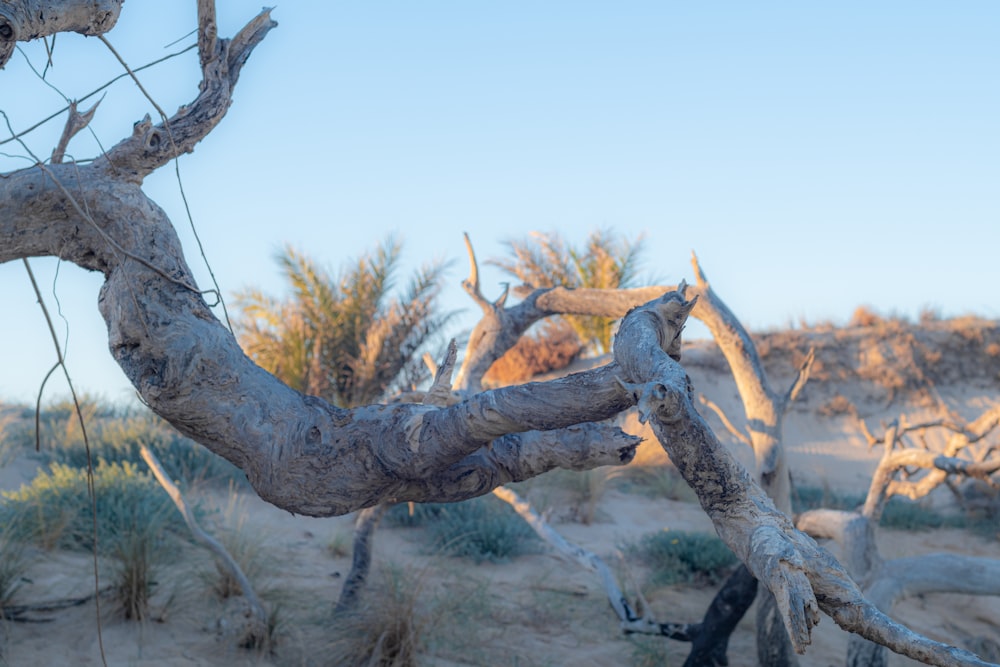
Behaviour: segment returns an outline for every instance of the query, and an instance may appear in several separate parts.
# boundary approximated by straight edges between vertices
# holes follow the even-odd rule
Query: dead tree
[[[657,436],[726,542],[755,578],[772,592],[795,651],[805,651],[821,610],[843,627],[921,661],[939,665],[986,665],[971,653],[923,638],[892,621],[868,601],[836,559],[793,525],[726,450],[694,408],[689,380],[677,360],[683,323],[694,304],[675,291],[634,310],[621,324],[611,364],[563,379],[481,392],[445,408],[417,404],[375,405],[345,410],[289,389],[245,356],[232,333],[214,316],[192,275],[170,219],[142,190],[143,178],[196,146],[226,115],[237,80],[252,51],[276,25],[265,9],[231,39],[217,37],[214,2],[198,0],[198,42],[202,79],[197,97],[171,117],[137,122],[130,135],[88,163],[48,164],[39,159],[30,167],[0,175],[0,261],[53,255],[105,276],[98,305],[108,327],[111,353],[148,406],[184,434],[240,467],[261,498],[291,512],[314,516],[340,515],[389,501],[452,501],[481,495],[505,482],[534,476],[558,466],[579,469],[629,461],[635,446],[580,439],[571,447],[560,437],[543,438],[527,432],[556,431],[606,419],[637,403]],[[35,1],[5,3],[3,41],[30,35]],[[103,30],[104,9],[89,0],[50,0],[45,12],[93,19],[85,24]]]
[[[696,257],[692,254],[692,266],[700,299],[693,315],[706,324],[729,364],[744,408],[749,439],[733,427],[729,419],[710,403],[727,427],[740,439],[750,445],[754,453],[759,482],[778,508],[787,514],[791,514],[791,483],[783,441],[783,423],[785,414],[808,380],[813,360],[811,351],[800,366],[797,376],[787,390],[779,392],[772,388],[755,345],[738,319],[712,289]],[[758,662],[762,665],[794,665],[798,664],[782,625],[773,597],[765,593],[757,606],[756,623]],[[724,583],[719,595],[729,595],[728,587],[743,585],[743,573],[738,571],[731,580]],[[735,621],[726,627],[735,628]]]
[[[832,539],[840,545],[847,568],[856,581],[860,582],[867,597],[883,611],[890,612],[895,603],[907,597],[929,593],[959,593],[975,595],[1000,595],[1000,560],[943,553],[883,560],[877,545],[877,528],[887,500],[897,495],[916,500],[957,478],[974,478],[996,485],[989,477],[1000,470],[1000,453],[992,446],[972,451],[1000,422],[1000,408],[992,408],[967,425],[944,420],[909,425],[902,418],[890,424],[881,437],[874,437],[862,421],[862,428],[870,445],[883,444],[884,453],[875,472],[863,507],[853,512],[825,509],[806,511],[797,518],[797,526],[814,537]],[[847,663],[849,667],[885,667],[889,657],[883,647],[853,635],[848,644]],[[946,429],[953,432],[941,453],[907,444],[908,437],[931,429]]]

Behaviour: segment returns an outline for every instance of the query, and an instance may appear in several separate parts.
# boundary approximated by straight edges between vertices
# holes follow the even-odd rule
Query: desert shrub
[[[834,491],[828,487],[792,485],[791,498],[792,510],[795,514],[814,509],[825,508],[852,511],[863,505],[865,498],[864,494],[847,494]]]
[[[927,530],[945,527],[965,527],[965,522],[963,518],[958,516],[947,516],[911,500],[901,497],[892,497],[886,503],[880,521],[880,526],[892,529],[914,531]]]
[[[146,444],[156,455],[168,476],[183,483],[203,481],[225,482],[230,481],[245,481],[245,476],[234,466],[206,448],[181,435],[164,421],[152,413],[144,413],[107,420],[97,424],[92,433],[88,431],[91,460],[103,459],[109,462],[131,462],[144,466],[139,450],[142,444]],[[50,460],[83,469],[87,464],[87,453],[82,436],[57,442],[47,453]]]
[[[631,659],[629,663],[630,667],[660,667],[670,664],[669,658],[668,645],[661,637],[652,637],[637,635],[629,635],[627,639],[631,647]]]
[[[448,505],[441,503],[402,503],[391,506],[382,519],[382,524],[388,527],[418,527],[425,526],[440,519]]]
[[[96,512],[88,488],[87,471],[53,463],[49,473],[42,472],[28,485],[15,492],[4,492],[0,509],[0,518],[12,539],[36,544],[46,549],[59,548],[97,552],[113,559],[113,602],[126,619],[141,620],[145,618],[157,568],[172,550],[166,547],[171,540],[176,540],[184,528],[181,518],[167,495],[153,479],[129,462],[110,463],[101,460],[94,469],[93,484]]]
[[[654,585],[666,585],[693,582],[717,584],[737,562],[736,557],[720,538],[710,533],[664,530],[644,536],[640,541],[626,546],[626,552],[652,569],[650,583]]]
[[[852,315],[849,322],[849,327],[871,327],[884,323],[884,318],[868,307],[864,306],[858,306]]]
[[[269,574],[280,569],[280,565],[269,553],[264,535],[248,523],[249,515],[244,504],[245,497],[231,487],[226,504],[222,509],[218,522],[219,526],[212,534],[220,542],[255,590],[261,598],[270,594],[272,587]],[[211,570],[203,573],[202,579],[206,581],[207,587],[219,598],[223,600],[242,595],[243,591],[231,571],[213,556],[213,566]]]
[[[152,527],[137,527],[115,539],[110,548],[114,562],[112,578],[113,600],[119,614],[126,619],[141,621],[147,617],[149,601],[155,581],[155,575],[162,561],[159,550],[160,542]]]
[[[817,410],[818,414],[825,417],[834,417],[847,415],[850,416],[857,416],[857,410],[853,403],[842,394],[838,393],[833,396]]]
[[[42,456],[48,463],[60,463],[76,468],[86,468],[88,464],[87,444],[89,443],[90,461],[129,462],[145,467],[139,452],[142,443],[148,445],[156,455],[170,478],[187,484],[200,481],[225,482],[233,480],[245,483],[245,477],[237,468],[214,453],[181,435],[162,419],[143,408],[123,408],[84,397],[80,403],[86,426],[86,442],[72,402],[60,402],[44,409],[39,415],[39,438]],[[35,448],[35,423],[33,410],[24,409],[19,420],[3,430],[2,440],[8,447]]]
[[[566,322],[551,322],[544,325],[538,334],[523,336],[492,365],[483,378],[483,382],[489,386],[504,386],[524,382],[537,375],[564,368],[579,356],[583,349],[583,345],[574,330]]]
[[[443,504],[414,504],[412,515],[406,504],[396,505],[387,512],[383,520],[388,525],[420,525],[426,528],[434,549],[446,554],[471,558],[477,562],[485,561],[498,562],[535,550],[538,540],[537,535],[508,505],[492,497],[481,497],[457,503]]]
[[[24,575],[28,568],[29,561],[25,554],[25,547],[23,543],[11,538],[6,530],[0,537],[0,620],[3,616],[2,609],[10,604],[24,580]]]
[[[370,580],[364,591],[364,603],[353,607],[349,612],[337,614],[330,626],[331,640],[323,652],[324,664],[332,666],[349,665],[368,665],[380,667],[411,667],[416,665],[418,653],[424,642],[428,617],[417,609],[420,589],[412,577],[393,569],[386,569]]]
[[[60,548],[89,552],[95,548],[94,509],[88,490],[87,471],[55,463],[49,472],[40,472],[31,483],[14,492],[4,492],[0,504],[0,522],[9,528],[5,531],[12,539],[33,543],[45,549]],[[158,540],[165,540],[185,532],[183,521],[167,495],[154,479],[129,462],[115,463],[101,461],[95,466],[93,482],[96,499],[96,531],[98,552],[105,555],[113,555],[117,542],[132,533],[148,531]]]

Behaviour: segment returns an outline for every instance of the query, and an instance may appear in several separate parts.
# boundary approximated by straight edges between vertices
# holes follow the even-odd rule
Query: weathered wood
[[[845,628],[928,664],[978,666],[988,664],[964,651],[925,639],[889,619],[868,602],[837,560],[793,526],[721,444],[692,406],[689,380],[679,365],[680,332],[693,304],[674,292],[636,309],[622,320],[611,365],[556,380],[479,393],[449,407],[401,404],[344,410],[293,391],[252,363],[212,313],[195,283],[169,219],[139,188],[144,177],[181,153],[190,151],[224,116],[244,61],[275,24],[264,10],[231,40],[212,38],[213,13],[206,4],[199,12],[203,81],[196,101],[156,126],[147,119],[136,125],[133,134],[88,165],[40,165],[0,176],[0,261],[43,255],[56,256],[105,275],[98,306],[108,325],[111,352],[146,403],[179,430],[242,468],[261,498],[290,511],[318,516],[341,514],[392,500],[457,500],[559,466],[579,468],[629,460],[637,443],[623,434],[599,445],[585,423],[607,419],[636,403],[728,545],[775,598],[781,618],[796,651],[804,650],[821,608]],[[530,432],[564,430],[551,443]],[[764,456],[764,470],[778,469],[772,456]],[[522,317],[535,317],[530,302]]]
[[[628,382],[634,384],[633,396],[644,408],[655,434],[715,525],[717,532],[749,570],[773,595],[794,650],[804,652],[809,642],[811,629],[819,620],[819,609],[831,616],[843,628],[927,664],[981,666],[988,664],[969,652],[924,638],[887,617],[865,598],[845,569],[824,549],[792,526],[790,518],[779,510],[715,436],[693,406],[689,379],[676,361],[680,329],[694,304],[673,293],[632,311],[623,321],[615,340],[614,355]],[[747,491],[734,494],[736,487]]]
[[[374,549],[374,536],[380,520],[391,505],[387,503],[383,503],[374,507],[364,509],[358,512],[355,521],[352,556],[352,567],[346,578],[335,608],[335,613],[344,613],[350,611],[357,603],[369,573]]]
[[[181,514],[195,541],[210,551],[216,558],[220,568],[235,580],[247,604],[250,615],[246,624],[241,628],[242,636],[237,638],[237,643],[242,646],[260,646],[268,640],[268,616],[249,579],[235,560],[221,543],[201,528],[180,491],[163,469],[158,458],[146,444],[140,444],[140,454],[149,467],[156,480],[167,493]]]
[[[63,32],[74,32],[86,35],[101,35],[113,28],[119,17],[123,0],[7,0],[0,4],[0,70],[7,63],[18,41],[29,41]]]

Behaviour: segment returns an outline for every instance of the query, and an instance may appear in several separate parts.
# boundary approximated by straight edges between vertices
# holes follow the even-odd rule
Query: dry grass
[[[926,312],[918,325],[899,317],[884,317],[865,307],[858,307],[849,327],[828,329],[824,326],[798,330],[775,331],[754,335],[754,342],[772,381],[794,377],[796,369],[810,348],[815,348],[816,358],[805,393],[830,401],[848,385],[866,392],[865,401],[884,406],[904,400],[927,408],[936,401],[936,386],[971,383],[993,383],[1000,373],[1000,323],[972,316],[938,320]],[[702,353],[702,358],[712,356],[710,350]]]
[[[418,610],[419,595],[421,590],[419,583],[413,575],[394,569],[381,569],[371,578],[362,594],[362,602],[350,610],[337,615],[331,624],[332,639],[325,652],[324,664],[329,666],[354,665],[368,665],[374,667],[415,667],[418,663],[418,656],[425,642],[425,635],[433,619]]]
[[[537,335],[522,336],[514,347],[509,350],[493,364],[484,377],[484,383],[488,386],[504,386],[524,382],[539,374],[563,369],[579,356],[584,347],[577,335],[569,325],[563,322],[551,322],[545,324]]]

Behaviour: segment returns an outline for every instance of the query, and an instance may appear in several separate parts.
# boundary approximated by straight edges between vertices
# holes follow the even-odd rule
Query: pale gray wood
[[[101,35],[112,29],[118,20],[123,0],[6,0],[0,4],[0,69],[8,61],[18,41],[29,41],[53,35],[60,32],[74,32],[86,35]]]
[[[606,419],[635,404],[698,497],[723,540],[774,595],[781,618],[797,651],[804,651],[821,609],[845,628],[930,665],[987,665],[966,652],[923,638],[892,621],[866,600],[841,565],[804,533],[798,532],[722,445],[693,407],[690,382],[679,363],[681,329],[694,304],[675,291],[633,310],[622,320],[612,364],[557,380],[478,393],[448,407],[406,404],[366,406],[347,411],[291,390],[247,359],[231,333],[216,319],[196,285],[169,219],[141,190],[142,178],[178,155],[190,151],[223,118],[243,64],[274,24],[266,9],[231,40],[213,38],[214,9],[203,0],[199,16],[203,80],[198,98],[168,120],[154,125],[148,118],[136,125],[131,136],[88,165],[43,164],[0,176],[0,261],[43,255],[57,256],[104,275],[98,306],[108,325],[110,350],[144,401],[180,431],[241,467],[260,497],[291,512],[327,517],[398,500],[456,500],[485,492],[509,480],[530,477],[557,466],[579,469],[630,459],[636,439],[587,424]]]

